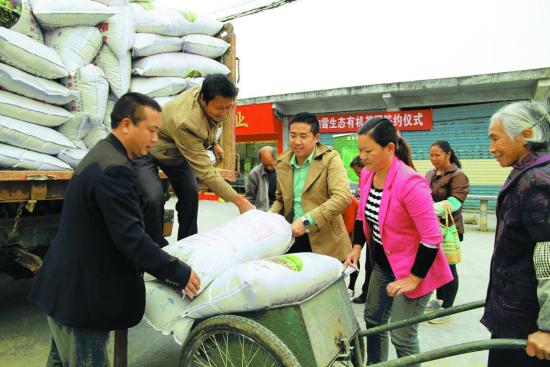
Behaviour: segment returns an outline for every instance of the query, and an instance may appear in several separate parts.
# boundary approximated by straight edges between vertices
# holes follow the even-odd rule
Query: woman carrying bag
[[[463,239],[464,227],[461,208],[469,192],[469,181],[467,177],[461,169],[461,163],[448,142],[443,140],[434,142],[431,146],[429,151],[431,163],[435,167],[426,173],[426,178],[430,186],[434,203],[434,208],[439,218],[444,230],[453,224],[456,226],[456,230],[460,243]],[[453,281],[437,289],[436,294],[436,298],[428,303],[425,311],[435,311],[441,308],[448,308],[453,306],[458,291],[459,283],[456,264],[459,260],[447,256],[453,276]],[[451,318],[451,316],[447,316],[428,321],[433,324],[447,323]],[[445,214],[450,211],[452,216]]]

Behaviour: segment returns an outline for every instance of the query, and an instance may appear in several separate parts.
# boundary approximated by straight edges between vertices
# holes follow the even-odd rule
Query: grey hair
[[[263,151],[269,151],[274,159],[278,158],[277,157],[277,153],[276,149],[275,149],[271,146],[263,146],[258,152],[258,157],[261,161],[261,155]]]
[[[538,104],[530,102],[515,102],[501,108],[491,116],[490,125],[491,126],[498,121],[502,123],[503,129],[512,140],[521,135],[524,130],[528,129],[532,129],[532,136],[525,139],[528,150],[533,152],[547,149],[550,141],[550,117],[548,113],[543,107]]]

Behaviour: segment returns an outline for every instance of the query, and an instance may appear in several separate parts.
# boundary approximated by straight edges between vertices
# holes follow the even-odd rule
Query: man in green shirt
[[[282,154],[277,161],[276,169],[277,179],[277,188],[275,200],[270,211],[284,215],[292,224],[292,233],[296,240],[289,252],[312,252],[332,256],[343,261],[351,248],[351,244],[342,217],[351,200],[351,196],[346,171],[338,152],[333,149],[320,143],[319,123],[315,115],[306,112],[296,114],[290,123],[289,145],[290,149]]]

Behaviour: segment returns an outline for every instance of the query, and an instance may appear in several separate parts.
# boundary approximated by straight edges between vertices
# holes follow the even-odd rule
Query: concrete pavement
[[[36,307],[26,300],[25,296],[33,280],[20,280],[11,283],[0,288],[0,366],[13,367],[25,367],[44,366],[49,349],[50,336],[45,317]],[[478,232],[475,226],[467,226],[463,248],[463,262],[458,265],[460,284],[456,305],[484,298],[488,281],[488,272],[494,236],[494,232]],[[173,340],[171,336],[163,336],[143,322],[129,331],[129,366],[143,367],[158,366],[177,366],[180,352],[180,347]],[[480,309],[454,316],[448,324],[433,325],[426,323],[420,325],[419,331],[422,351],[464,342],[489,338],[489,334],[479,322],[483,310]],[[237,209],[231,204],[208,201],[201,201],[199,209],[199,231],[203,231],[238,214]],[[423,364],[427,367],[470,367],[485,366],[486,351]],[[364,305],[352,305],[360,323],[364,327],[362,314]],[[178,226],[174,226],[173,234],[168,241],[175,241]],[[361,291],[362,273],[357,282],[357,291]],[[390,358],[395,358],[394,347],[390,347]],[[490,217],[490,228],[494,228],[494,217]],[[175,201],[171,200],[167,206],[173,208]]]

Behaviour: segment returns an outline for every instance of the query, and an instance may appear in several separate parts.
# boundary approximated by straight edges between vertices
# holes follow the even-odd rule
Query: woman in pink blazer
[[[358,265],[362,244],[367,240],[368,250],[374,263],[367,295],[364,315],[367,328],[372,328],[386,323],[390,320],[397,321],[422,314],[433,290],[449,282],[453,279],[440,244],[442,239],[438,221],[433,208],[431,191],[425,178],[413,169],[408,146],[387,118],[375,118],[368,121],[359,131],[358,145],[361,158],[365,164],[360,180],[361,199],[354,230],[354,246],[345,263],[349,266]],[[391,339],[399,357],[419,353],[417,325],[397,329],[391,332]],[[367,337],[367,347],[368,365],[387,360],[388,350],[388,337],[387,333]]]

